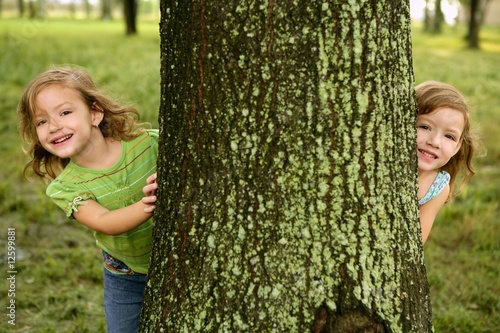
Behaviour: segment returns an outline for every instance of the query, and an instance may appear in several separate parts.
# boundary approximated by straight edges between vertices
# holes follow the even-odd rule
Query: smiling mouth
[[[68,135],[63,137],[53,141],[53,144],[58,144],[63,142],[71,138],[72,136],[73,135]]]
[[[418,149],[419,152],[425,156],[430,158],[433,159],[437,159],[437,155],[436,155],[424,150]]]

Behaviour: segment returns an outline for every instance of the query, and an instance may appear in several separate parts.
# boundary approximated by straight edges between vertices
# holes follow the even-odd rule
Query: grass
[[[0,166],[0,248],[6,249],[6,228],[16,228],[16,326],[7,325],[6,308],[8,299],[2,288],[0,300],[3,310],[0,331],[17,332],[102,332],[105,326],[102,305],[102,275],[98,250],[89,231],[77,223],[68,223],[61,212],[45,197],[43,184],[28,183],[22,179],[21,168],[26,161],[16,127],[16,105],[25,86],[33,76],[54,64],[74,63],[86,67],[100,84],[114,96],[133,102],[142,112],[143,120],[151,122],[155,128],[160,95],[159,82],[159,47],[158,26],[156,22],[140,22],[138,36],[124,37],[122,22],[78,21],[57,20],[49,21],[33,21],[3,18],[0,22],[0,153],[2,159]],[[465,28],[449,28],[441,35],[423,35],[416,26],[413,38],[416,83],[430,79],[446,81],[456,86],[469,98],[475,112],[473,119],[480,129],[487,155],[477,161],[477,174],[467,186],[463,194],[445,207],[438,217],[425,249],[436,332],[493,332],[500,326],[499,253],[499,236],[500,160],[500,142],[496,133],[500,114],[500,74],[497,69],[500,58],[500,28],[487,27],[482,31],[483,47],[481,51],[466,50],[463,38]],[[7,264],[5,254],[0,253],[0,262],[5,277]]]

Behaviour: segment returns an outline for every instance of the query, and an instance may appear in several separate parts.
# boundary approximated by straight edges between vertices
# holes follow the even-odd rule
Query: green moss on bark
[[[408,5],[386,1],[292,2],[278,3],[271,0],[216,3],[193,1],[190,5],[162,4],[162,101],[160,119],[163,146],[159,160],[159,202],[157,206],[154,250],[143,315],[142,332],[172,331],[181,332],[304,332],[320,322],[332,332],[346,325],[356,326],[355,318],[389,332],[427,332],[430,328],[430,314],[419,234],[415,184],[416,179],[414,115]],[[317,318],[322,309],[329,314],[323,322]]]

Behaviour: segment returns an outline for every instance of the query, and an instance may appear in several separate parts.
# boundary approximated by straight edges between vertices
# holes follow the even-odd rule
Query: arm
[[[155,197],[155,192],[158,187],[157,183],[156,182],[157,175],[155,172],[154,174],[147,178],[147,185],[143,188],[143,192],[145,196],[145,197],[142,198],[142,203],[146,205],[147,207],[143,210],[147,213],[151,213],[154,211],[155,207],[155,203],[157,199],[156,195]]]
[[[429,235],[436,216],[445,203],[449,193],[450,188],[448,184],[439,195],[431,200],[420,207],[420,221],[422,233],[422,239],[424,245]]]
[[[111,211],[101,205],[93,200],[86,200],[87,204],[78,206],[78,211],[74,211],[73,215],[79,222],[93,230],[104,234],[113,235],[119,235],[135,228],[148,220],[152,215],[151,213],[146,211],[147,205],[139,201],[126,207]]]

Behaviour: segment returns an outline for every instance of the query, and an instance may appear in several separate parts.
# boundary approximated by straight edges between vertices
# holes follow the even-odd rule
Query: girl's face
[[[61,158],[69,158],[75,161],[79,158],[85,158],[92,150],[92,144],[97,135],[100,130],[93,126],[99,124],[103,116],[103,112],[97,112],[89,108],[79,93],[75,89],[66,87],[62,85],[55,84],[43,88],[36,97],[36,107],[34,117],[34,123],[39,141],[46,151]]]
[[[418,166],[419,171],[427,171],[439,169],[445,165],[459,150],[461,146],[461,138],[464,127],[465,121],[463,114],[459,111],[448,107],[442,107],[428,114],[422,114],[417,116],[417,144]]]

